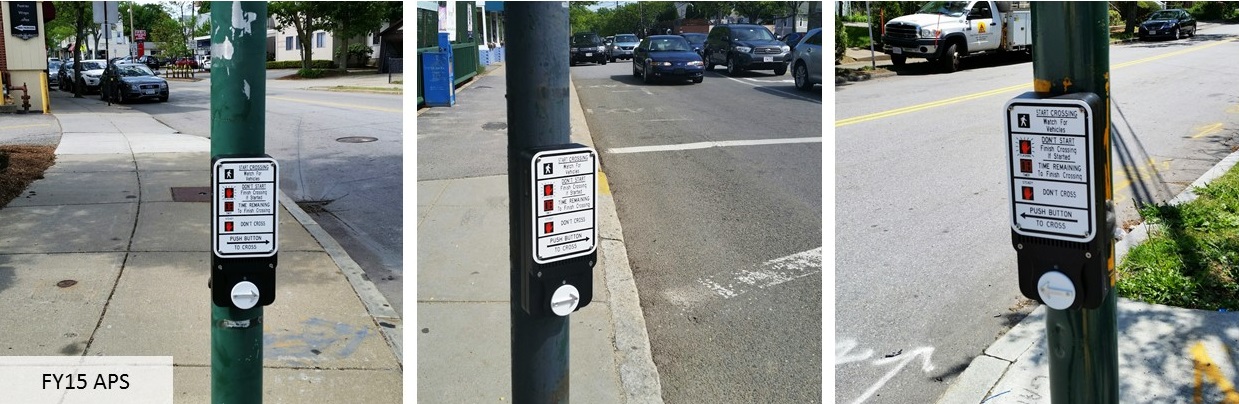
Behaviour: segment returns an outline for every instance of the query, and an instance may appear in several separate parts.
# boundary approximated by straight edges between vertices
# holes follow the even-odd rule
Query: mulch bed
[[[0,171],[0,208],[4,207],[12,200],[21,195],[32,182],[43,178],[43,173],[55,163],[55,146],[11,145],[0,146],[0,154],[7,154],[8,162],[7,167]]]

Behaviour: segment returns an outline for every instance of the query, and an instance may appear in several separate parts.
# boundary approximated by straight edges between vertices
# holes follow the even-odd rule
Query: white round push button
[[[258,288],[252,283],[248,281],[242,281],[235,285],[231,290],[231,300],[236,307],[242,309],[249,309],[255,306],[259,300],[259,295]]]
[[[1071,307],[1075,301],[1077,294],[1075,286],[1065,274],[1057,271],[1049,271],[1042,275],[1039,280],[1037,286],[1038,295],[1045,304],[1051,308],[1058,310],[1063,310]]]
[[[580,294],[577,288],[572,285],[562,285],[554,292],[551,298],[551,308],[554,313],[559,316],[566,316],[574,311],[578,306],[580,299]]]

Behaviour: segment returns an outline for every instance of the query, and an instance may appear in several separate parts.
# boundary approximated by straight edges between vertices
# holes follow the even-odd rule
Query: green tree
[[[598,3],[595,1],[583,1],[579,2],[569,2],[569,15],[570,33],[587,32],[598,32],[601,28],[601,22],[597,14],[588,8]]]
[[[290,1],[275,1],[269,3],[268,8],[269,15],[275,19],[276,25],[275,29],[281,30],[291,26],[295,29],[297,40],[301,45],[302,70],[310,71],[312,57],[311,34],[319,30],[327,30],[331,28],[330,21],[327,16],[331,14],[336,6],[330,2]]]
[[[780,15],[784,7],[780,2],[772,1],[759,1],[755,2],[735,2],[734,7],[735,11],[740,15],[747,18],[750,23],[764,23],[771,22],[776,16]]]
[[[349,44],[352,39],[378,30],[382,21],[390,15],[389,10],[390,2],[367,1],[363,2],[329,2],[323,5],[326,14],[323,16],[332,33],[336,47],[335,57],[337,61],[337,67],[342,71],[346,70],[349,53]]]
[[[728,2],[724,1],[720,2],[708,1],[700,1],[698,2],[694,2],[694,9],[700,10],[701,14],[707,18],[715,20],[720,20],[731,14],[733,10],[734,2]]]
[[[73,39],[72,47],[74,66],[73,78],[75,82],[74,89],[74,98],[81,98],[82,85],[81,80],[81,68],[80,63],[82,59],[81,46],[85,41],[88,25],[93,25],[93,12],[91,3],[72,1],[58,1],[54,3],[57,11],[56,17],[49,26],[70,28]],[[63,28],[55,28],[59,31],[63,31]]]

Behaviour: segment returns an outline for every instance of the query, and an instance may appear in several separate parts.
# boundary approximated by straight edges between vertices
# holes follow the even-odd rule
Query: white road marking
[[[648,146],[639,146],[607,149],[607,153],[618,154],[647,152],[668,151],[701,149],[715,147],[745,146],[760,145],[785,144],[798,143],[822,143],[822,137],[809,137],[805,138],[766,139],[752,140],[717,141],[680,144]]]
[[[804,97],[790,92],[772,88],[769,88],[769,90],[776,91],[786,94],[786,95],[812,102],[816,102],[820,103],[821,101],[810,98]],[[736,82],[756,87],[759,85],[746,82],[732,77],[722,76],[723,77]]]
[[[732,274],[729,279],[718,281],[711,278],[699,279],[699,282],[723,298],[731,298],[747,292],[752,289],[762,289],[784,283],[815,274],[820,273],[822,264],[822,247],[768,261],[751,270],[747,269],[742,269]]]
[[[746,80],[762,83],[794,83],[794,79],[776,79],[772,80],[768,79],[744,78]]]
[[[648,95],[654,95],[654,94],[644,87],[640,87],[642,88],[640,89]]]
[[[652,122],[659,122],[678,121],[689,121],[692,119],[684,118],[670,118],[668,119],[652,119],[647,121]]]

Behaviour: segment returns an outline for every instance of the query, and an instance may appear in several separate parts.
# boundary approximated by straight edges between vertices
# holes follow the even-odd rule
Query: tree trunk
[[[1123,18],[1125,22],[1124,35],[1131,35],[1137,22],[1135,21],[1137,12],[1138,3],[1134,1],[1122,3],[1122,14],[1124,14]]]

